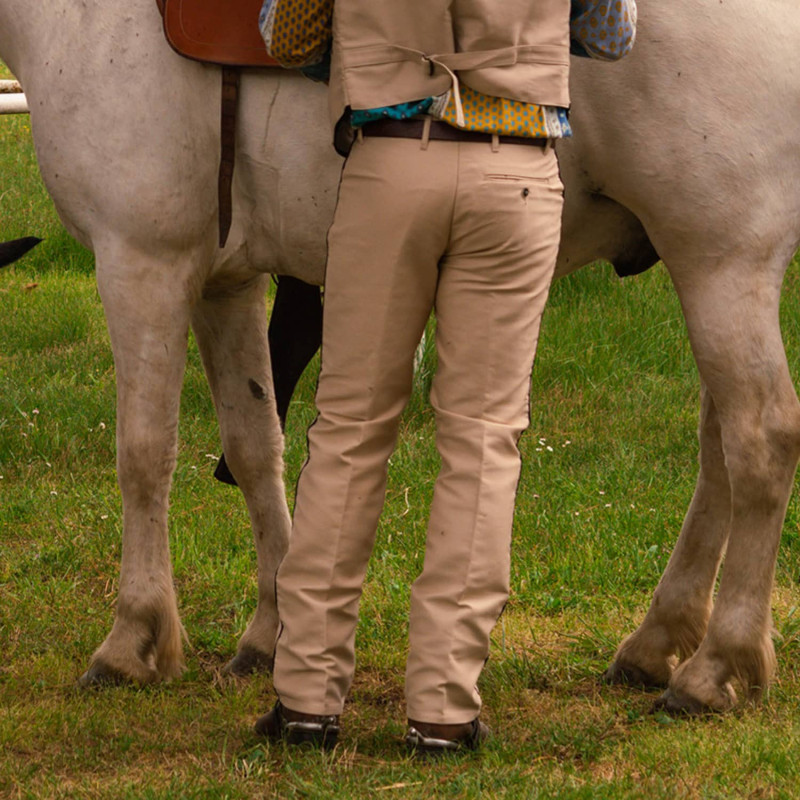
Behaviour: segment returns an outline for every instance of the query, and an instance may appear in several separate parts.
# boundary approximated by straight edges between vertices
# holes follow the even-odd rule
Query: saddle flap
[[[258,18],[263,0],[157,0],[164,18],[164,29],[168,42],[179,54],[200,61],[224,65],[247,67],[275,66],[276,62],[269,56],[259,31]]]

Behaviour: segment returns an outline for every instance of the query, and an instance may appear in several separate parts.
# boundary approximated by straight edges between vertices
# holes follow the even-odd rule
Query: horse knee
[[[731,425],[723,434],[726,467],[728,471],[735,504],[744,505],[751,510],[760,508],[769,513],[785,505],[800,453],[800,407],[795,400],[791,405],[787,404],[762,411],[758,418],[746,424]]]
[[[254,435],[252,431],[230,432],[224,437],[225,459],[240,488],[246,493],[265,485],[272,485],[278,482],[282,485],[284,464],[283,460],[284,440],[276,419],[274,430],[259,430],[258,435]]]
[[[777,419],[772,428],[770,437],[774,444],[775,449],[789,462],[794,466],[800,458],[800,404],[795,397],[791,403],[787,403],[785,408],[779,409],[776,415]]]
[[[158,436],[159,430],[152,430],[137,431],[125,430],[118,438],[117,469],[119,483],[124,495],[129,502],[148,502],[158,498],[167,498],[177,458],[175,436]]]

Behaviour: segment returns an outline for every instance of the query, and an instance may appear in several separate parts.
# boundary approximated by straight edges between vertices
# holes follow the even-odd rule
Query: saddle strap
[[[234,169],[235,153],[236,112],[237,108],[240,71],[236,67],[222,66],[221,118],[221,149],[218,182],[219,227],[219,247],[224,248],[230,230],[232,218],[232,181]]]

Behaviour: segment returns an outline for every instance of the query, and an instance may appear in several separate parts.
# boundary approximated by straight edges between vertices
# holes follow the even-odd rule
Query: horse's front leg
[[[800,407],[791,380],[780,334],[778,309],[784,265],[774,255],[771,264],[744,259],[685,274],[673,270],[673,278],[681,300],[698,368],[717,409],[724,457],[730,486],[730,531],[719,590],[704,638],[693,655],[676,669],[659,704],[671,711],[726,710],[737,701],[731,682],[734,678],[750,697],[756,697],[766,686],[776,664],[772,641],[771,596],[780,534],[800,452]]]
[[[237,653],[225,670],[240,675],[271,669],[278,626],[275,590],[275,573],[287,549],[291,525],[283,479],[283,439],[276,407],[270,363],[264,301],[267,277],[261,276],[247,285],[230,291],[208,289],[194,309],[192,323],[216,406],[226,461],[244,495],[250,515],[256,547],[258,572],[258,603],[254,616],[239,643]]]
[[[701,391],[699,435],[700,449],[700,470],[693,498],[683,524],[680,536],[642,624],[620,646],[605,676],[607,682],[666,688],[676,663],[676,657],[687,659],[695,650],[704,636],[712,608],[714,584],[729,531],[731,506],[729,481],[722,446],[719,418],[713,399],[704,385]]]
[[[183,666],[182,639],[184,635],[178,613],[171,568],[167,526],[168,496],[176,460],[179,402],[185,363],[190,307],[191,265],[147,258],[128,247],[97,252],[97,279],[107,321],[115,361],[117,390],[117,469],[123,504],[123,539],[118,598],[113,628],[92,658],[88,671],[80,678],[83,685],[130,679],[144,683],[179,675]]]

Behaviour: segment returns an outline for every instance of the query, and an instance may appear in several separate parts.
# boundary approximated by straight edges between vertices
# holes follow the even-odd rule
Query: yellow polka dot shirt
[[[327,80],[332,35],[331,30],[334,0],[264,0],[259,22],[262,35],[272,56],[285,67],[299,68],[311,78]],[[461,84],[458,90],[463,111],[464,129],[494,134],[538,138],[560,138],[571,135],[566,109],[536,105],[481,94]],[[572,0],[571,27],[571,53],[606,60],[617,60],[628,54],[634,44],[637,12],[635,0]],[[387,118],[405,119],[427,113],[457,127],[457,105],[451,91],[441,96],[383,108],[352,112],[351,124],[356,128],[376,119]]]

